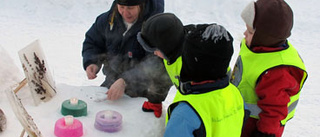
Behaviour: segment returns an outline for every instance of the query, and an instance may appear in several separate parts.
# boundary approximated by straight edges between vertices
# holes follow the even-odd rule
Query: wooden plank
[[[27,84],[27,79],[25,78],[19,83],[18,87],[14,90],[14,93],[17,93],[21,88]]]

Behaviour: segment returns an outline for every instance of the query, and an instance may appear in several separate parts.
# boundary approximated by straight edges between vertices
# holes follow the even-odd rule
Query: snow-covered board
[[[43,136],[34,122],[33,119],[28,113],[24,107],[20,100],[17,96],[12,89],[13,88],[8,88],[10,89],[5,90],[7,96],[12,109],[17,118],[25,130],[27,132],[28,136],[33,137],[41,137]]]
[[[33,98],[36,105],[37,105],[41,102],[46,102],[48,101],[56,94],[55,85],[48,67],[48,65],[45,59],[44,53],[40,45],[38,40],[36,40],[18,52],[23,69],[28,82],[29,87]]]

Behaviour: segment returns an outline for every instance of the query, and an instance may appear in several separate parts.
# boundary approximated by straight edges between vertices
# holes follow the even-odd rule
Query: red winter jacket
[[[280,121],[286,117],[288,113],[287,105],[290,101],[290,97],[298,93],[299,92],[301,80],[304,74],[303,70],[292,66],[278,66],[267,71],[261,76],[257,84],[256,89],[256,93],[259,98],[257,104],[262,111],[259,115],[260,119],[249,118],[244,127],[242,137],[250,137],[252,132],[257,129],[263,133],[276,135],[276,137],[281,137],[283,132],[284,126],[281,126]],[[276,47],[278,48],[270,47],[254,47],[252,50],[256,52],[277,51],[281,50],[285,47]]]

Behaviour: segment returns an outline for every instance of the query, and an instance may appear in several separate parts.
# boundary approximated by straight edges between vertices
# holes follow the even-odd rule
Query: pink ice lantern
[[[79,120],[75,119],[74,119],[72,115],[68,115],[63,118],[58,119],[55,124],[54,134],[58,137],[79,137],[83,135],[83,128],[82,124]]]
[[[107,110],[103,110],[105,111],[101,111],[96,114],[95,124],[94,125],[96,129],[106,132],[115,132],[119,131],[122,127],[122,115],[119,113],[115,111]]]

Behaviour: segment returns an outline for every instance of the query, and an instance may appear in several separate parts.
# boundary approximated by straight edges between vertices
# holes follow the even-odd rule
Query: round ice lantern
[[[109,110],[105,110],[97,113],[96,116],[94,126],[97,129],[101,131],[108,132],[116,132],[120,130],[122,126],[122,115],[119,113],[115,111]]]
[[[58,137],[79,137],[83,135],[83,128],[82,124],[79,120],[75,119],[74,119],[72,115],[68,115],[63,118],[60,118],[60,119],[56,121],[54,130],[54,134]]]
[[[84,101],[80,100],[79,100],[76,98],[72,98],[68,100],[65,100],[62,104],[61,111],[62,115],[66,116],[67,115],[71,115],[75,117],[84,116],[88,115],[87,114],[87,105]]]

